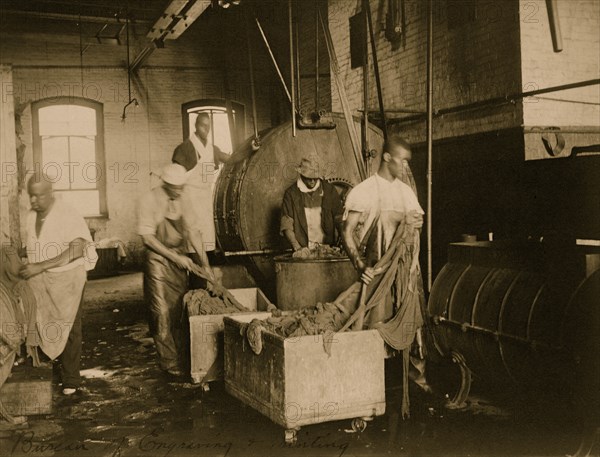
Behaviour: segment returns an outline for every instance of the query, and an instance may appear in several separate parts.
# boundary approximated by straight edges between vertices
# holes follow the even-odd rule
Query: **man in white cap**
[[[315,156],[311,156],[302,159],[297,170],[299,174],[297,181],[286,190],[283,200],[281,218],[280,233],[286,237],[294,251],[293,257],[306,257],[312,248],[319,244],[334,245],[336,241],[336,228],[341,236],[340,224],[343,213],[343,207],[340,196],[334,186],[321,178],[323,168]]]
[[[198,254],[198,264],[204,268],[209,277],[214,278],[204,247],[201,230],[199,229],[198,216],[190,200],[182,194],[186,178],[186,170],[182,165],[171,163],[164,168],[161,177],[163,184],[142,197],[139,204],[138,221],[138,232],[148,250],[144,275],[144,289],[146,300],[150,302],[151,320],[151,329],[157,349],[161,369],[174,376],[182,376],[186,363],[183,356],[186,352],[183,346],[182,309],[182,299],[188,288],[188,272],[194,265],[194,261],[186,255],[188,245],[192,246]]]

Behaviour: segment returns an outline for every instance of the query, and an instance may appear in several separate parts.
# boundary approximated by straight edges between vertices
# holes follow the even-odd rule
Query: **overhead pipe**
[[[600,79],[588,80],[554,86],[530,91],[511,94],[505,96],[492,98],[463,105],[458,105],[453,107],[436,110],[433,117],[439,117],[448,114],[452,114],[473,109],[509,103],[513,103],[518,100],[529,97],[572,89],[591,86],[600,84]],[[424,113],[393,120],[394,123],[418,121],[427,118],[427,113]]]
[[[427,122],[426,126],[427,134],[427,222],[426,232],[427,238],[427,287],[429,293],[431,290],[433,281],[432,262],[432,183],[433,161],[433,64],[433,0],[428,0],[427,15],[427,118]]]
[[[15,15],[38,19],[51,19],[57,21],[67,21],[104,24],[114,21],[118,24],[118,14],[111,16],[94,16],[74,14],[60,13],[36,11],[27,11],[7,9],[2,8],[2,15]],[[136,19],[134,23],[142,25],[150,24],[150,21],[142,19]]]
[[[552,39],[553,47],[555,53],[561,52],[563,49],[562,37],[558,12],[558,7],[557,0],[546,0],[546,3],[549,21],[550,30]]]

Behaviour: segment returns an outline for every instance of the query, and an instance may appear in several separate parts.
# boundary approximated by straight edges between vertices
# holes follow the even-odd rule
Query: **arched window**
[[[215,99],[205,99],[188,102],[182,105],[182,114],[184,139],[188,138],[190,134],[195,131],[195,121],[198,114],[202,112],[208,113],[211,119],[211,140],[213,144],[217,146],[224,152],[230,154],[235,148],[245,137],[245,118],[244,107],[241,103],[231,102],[231,114],[227,110],[227,104],[225,100]]]
[[[107,216],[105,189],[104,135],[103,128],[103,104],[94,101],[75,97],[57,97],[38,101],[32,104],[34,171],[44,171],[52,180],[55,194],[74,207],[85,217]]]

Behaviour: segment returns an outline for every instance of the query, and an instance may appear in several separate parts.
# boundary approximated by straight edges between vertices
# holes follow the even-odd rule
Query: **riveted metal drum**
[[[572,246],[551,247],[540,243],[521,244],[497,242],[452,243],[449,248],[448,261],[434,282],[428,304],[428,314],[431,319],[436,348],[441,355],[460,354],[468,368],[488,383],[528,387],[557,387],[571,371],[572,355],[569,346],[570,337],[564,325],[572,320],[570,305],[577,289],[599,267],[600,253],[597,249]]]
[[[277,307],[282,310],[295,310],[321,303],[333,302],[338,295],[352,285],[359,277],[349,258],[310,259],[295,259],[289,255],[275,257]]]
[[[215,219],[217,239],[221,249],[225,251],[246,251],[283,250],[289,247],[279,231],[280,210],[285,190],[298,179],[296,169],[302,157],[312,154],[319,156],[323,167],[323,177],[327,179],[340,179],[354,185],[361,181],[346,125],[342,115],[332,113],[331,118],[337,127],[330,129],[298,129],[293,138],[291,121],[262,133],[260,149],[252,154],[250,141],[246,141],[235,153],[248,155],[246,159],[236,164],[226,164],[217,179],[215,194]],[[267,256],[254,255],[246,259],[250,272],[269,296],[273,297],[275,274],[273,260]],[[369,131],[369,146],[379,152],[383,143],[383,137],[379,129],[371,127]],[[375,158],[373,165],[374,170],[379,159]],[[359,132],[360,123],[354,122]]]

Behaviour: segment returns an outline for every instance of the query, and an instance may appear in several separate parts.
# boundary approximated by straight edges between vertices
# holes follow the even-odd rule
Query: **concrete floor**
[[[283,441],[284,431],[268,419],[228,395],[220,383],[213,383],[209,392],[203,392],[198,385],[174,382],[164,376],[157,366],[153,342],[149,335],[142,295],[142,276],[138,273],[90,281],[87,288],[84,309],[83,392],[75,398],[62,396],[54,385],[54,414],[46,416],[30,416],[28,424],[20,429],[0,431],[0,455],[5,456],[178,456],[183,455],[214,456],[369,456],[388,455],[423,456],[563,456],[574,452],[578,445],[580,427],[564,410],[548,408],[537,401],[512,401],[475,393],[465,410],[455,411],[445,410],[443,389],[436,395],[428,395],[415,391],[411,393],[411,419],[404,421],[397,415],[400,409],[399,366],[393,359],[386,364],[387,413],[370,423],[364,433],[353,433],[348,420],[306,426],[299,431],[297,444],[287,445]]]

